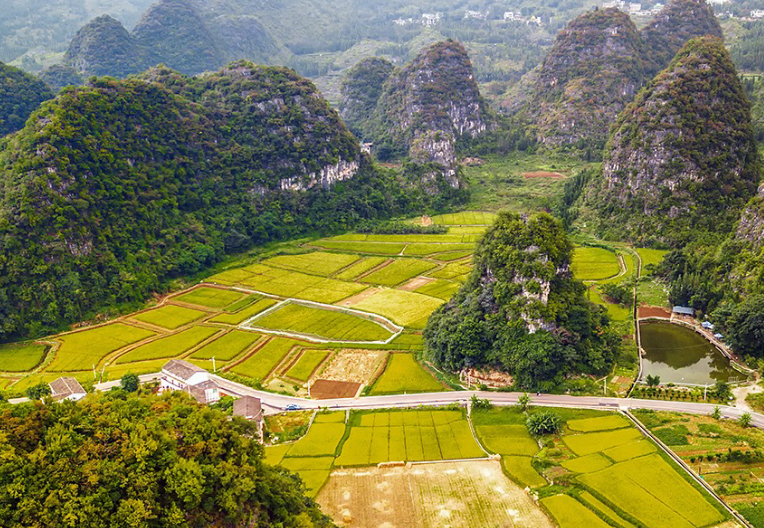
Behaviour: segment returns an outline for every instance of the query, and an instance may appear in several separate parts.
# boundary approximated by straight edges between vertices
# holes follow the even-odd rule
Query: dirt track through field
[[[468,528],[488,526],[550,528],[555,526],[524,490],[507,479],[502,472],[499,460],[486,461],[439,463],[387,468],[362,468],[334,471],[317,497],[323,511],[332,517],[339,526],[374,528],[446,528]]]
[[[527,179],[538,178],[550,178],[557,179],[563,178],[567,177],[563,174],[555,172],[539,171],[535,171],[533,172],[527,172],[523,174],[523,177]]]

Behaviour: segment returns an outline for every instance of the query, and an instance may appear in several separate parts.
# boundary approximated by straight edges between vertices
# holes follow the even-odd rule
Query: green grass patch
[[[375,395],[407,393],[435,392],[447,390],[416,361],[413,354],[401,353],[390,354],[385,370],[373,386],[369,395]]]
[[[581,280],[600,280],[609,278],[616,275],[620,272],[620,268],[618,259],[615,253],[601,248],[593,247],[576,247],[572,264],[572,268],[575,278]]]
[[[252,305],[248,306],[236,313],[228,314],[220,314],[211,319],[210,322],[234,325],[238,325],[260,313],[280,302],[274,299],[266,298],[259,300]]]
[[[618,414],[613,414],[609,416],[574,420],[567,421],[568,428],[574,431],[587,432],[610,430],[633,426],[629,420]]]
[[[531,463],[532,458],[525,456],[504,456],[501,461],[505,471],[523,486],[531,488],[545,487],[548,483],[533,467]]]
[[[338,446],[345,433],[345,423],[313,423],[308,432],[305,436],[293,444],[287,453],[285,457],[303,457],[334,456]]]
[[[121,364],[158,359],[171,358],[180,356],[200,343],[211,337],[220,331],[219,329],[202,326],[196,326],[176,334],[158,339],[135,349],[121,356],[117,359],[116,363]]]
[[[416,293],[397,290],[386,289],[378,292],[356,304],[353,308],[385,316],[400,325],[415,328],[425,328],[427,317],[445,301],[436,298]]]
[[[174,300],[190,304],[216,309],[221,309],[239,301],[243,299],[245,295],[237,291],[202,286],[180,295],[174,298]]]
[[[334,278],[341,280],[352,280],[387,261],[386,257],[367,257],[353,264],[353,265],[337,274]]]
[[[289,339],[274,337],[252,356],[232,368],[230,372],[246,377],[263,380],[280,363],[293,347],[299,344],[304,346],[304,343]]]
[[[603,451],[604,455],[618,462],[624,461],[656,452],[656,448],[652,442],[645,440],[638,440],[638,441],[611,448]]]
[[[655,436],[668,446],[675,446],[688,445],[689,443],[688,437],[689,431],[685,425],[678,424],[671,427],[666,427],[654,429],[652,431]]]
[[[288,303],[250,323],[254,326],[273,330],[290,331],[310,335],[329,340],[344,342],[361,341],[383,341],[392,337],[393,333],[376,322],[349,313],[305,306],[298,304]]]
[[[458,290],[460,287],[460,283],[439,279],[426,284],[415,290],[418,293],[435,297],[448,301]]]
[[[24,344],[12,344],[0,345],[0,371],[13,372],[25,372],[31,370],[41,363],[47,350],[47,346],[30,343]]]
[[[593,511],[586,507],[575,499],[567,495],[556,495],[539,500],[539,502],[550,512],[552,516],[561,528],[610,528],[610,526],[597,516]]]
[[[237,330],[233,330],[199,349],[191,357],[197,359],[209,359],[213,357],[220,360],[225,361],[231,360],[255,344],[262,336],[255,333]]]
[[[668,287],[663,282],[653,279],[642,278],[638,281],[637,288],[637,293],[639,302],[644,303],[651,306],[670,307]]]
[[[132,316],[132,319],[169,329],[175,329],[203,318],[207,314],[204,312],[174,305],[167,305],[138,314]]]
[[[326,358],[330,353],[329,351],[321,350],[305,350],[297,362],[287,371],[286,375],[291,378],[297,379],[303,381],[307,381],[310,376],[315,370]]]
[[[515,455],[532,456],[539,452],[539,448],[538,443],[531,437],[527,430],[527,426],[523,425],[475,425],[475,429],[476,433],[484,445],[489,451],[503,455]]]
[[[426,261],[415,259],[396,259],[389,264],[367,275],[361,281],[367,283],[389,286],[394,286],[426,272],[436,267],[436,265]]]
[[[612,447],[629,443],[643,438],[640,432],[634,428],[630,428],[612,431],[591,433],[575,435],[565,435],[564,440],[565,444],[577,455],[582,456],[605,450]]]
[[[604,456],[599,453],[594,453],[583,457],[563,461],[561,465],[565,468],[575,473],[588,473],[598,471],[607,468],[613,464]]]
[[[277,256],[262,262],[265,265],[326,277],[335,273],[359,260],[357,255],[342,254],[322,252],[315,252],[306,254]]]
[[[648,266],[654,267],[660,264],[665,256],[668,252],[667,250],[663,250],[640,248],[634,248],[639,255],[642,262],[643,274],[649,274],[649,270]]]
[[[156,334],[154,332],[120,323],[114,323],[100,327],[56,337],[62,344],[56,353],[56,357],[46,370],[59,372],[66,371],[91,370],[105,356],[126,346],[143,340]]]
[[[704,496],[679,475],[663,458],[656,454],[616,464],[602,471],[581,475],[578,479],[618,508],[627,512],[646,526],[686,528],[712,525],[724,520],[723,515],[707,501]]]

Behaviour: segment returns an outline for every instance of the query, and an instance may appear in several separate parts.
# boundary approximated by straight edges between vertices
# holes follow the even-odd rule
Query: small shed
[[[52,396],[54,400],[65,400],[77,401],[85,397],[87,393],[76,379],[69,377],[62,377],[55,380],[49,384]]]
[[[258,433],[262,442],[263,436],[264,418],[261,401],[260,399],[252,396],[244,396],[234,401],[233,410],[233,415],[242,417],[246,420],[255,421],[258,427]]]
[[[713,336],[717,339],[722,340],[724,338],[723,334],[719,333],[717,333]]]
[[[695,312],[693,308],[680,306],[674,306],[672,311],[676,314],[690,316],[694,316]]]
[[[705,321],[701,324],[704,329],[706,329],[712,331],[714,330],[714,326],[711,322],[707,321]]]

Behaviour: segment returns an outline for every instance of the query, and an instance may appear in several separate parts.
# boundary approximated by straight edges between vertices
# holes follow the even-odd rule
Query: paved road
[[[217,376],[212,377],[227,392],[237,396],[250,395],[260,398],[267,412],[282,412],[288,404],[298,405],[304,409],[317,409],[326,407],[337,410],[406,407],[421,405],[443,405],[468,402],[473,395],[488,399],[495,405],[514,405],[521,393],[464,391],[412,394],[319,400],[299,398],[259,391]],[[567,407],[649,409],[660,411],[671,411],[698,414],[711,414],[716,405],[686,402],[600,397],[556,395],[531,395],[532,405]],[[737,419],[747,410],[734,407],[720,406],[722,416],[732,419]],[[764,428],[764,415],[751,412],[752,424],[760,428]]]

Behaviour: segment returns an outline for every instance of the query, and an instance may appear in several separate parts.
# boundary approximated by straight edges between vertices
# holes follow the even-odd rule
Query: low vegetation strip
[[[231,360],[255,344],[262,336],[259,334],[238,330],[233,330],[199,349],[191,357],[195,359],[207,359],[214,358],[225,361]]]
[[[596,432],[584,434],[566,436],[564,439],[565,444],[577,455],[582,456],[597,452],[603,451],[608,448],[632,442],[643,438],[640,432],[633,428],[602,432]]]
[[[214,335],[220,331],[220,329],[202,326],[196,326],[176,334],[158,339],[137,348],[120,356],[115,363],[120,364],[150,360],[176,357],[183,354]]]
[[[11,372],[25,372],[31,370],[41,363],[48,347],[45,345],[30,343],[25,344],[18,344],[0,345],[0,371]]]
[[[395,353],[390,355],[385,370],[373,386],[369,394],[374,395],[426,392],[435,392],[448,390],[418,363],[413,354],[403,353]]]
[[[394,286],[435,268],[435,264],[423,260],[413,259],[396,259],[389,264],[363,277],[362,282],[387,286]]]
[[[548,509],[561,528],[610,528],[610,525],[605,522],[601,519],[592,511],[573,498],[567,495],[555,495],[540,500],[541,504]]]
[[[305,350],[302,354],[297,362],[286,372],[286,376],[292,378],[302,381],[307,381],[311,375],[326,358],[330,353],[330,351],[322,350]]]
[[[155,335],[155,332],[120,323],[114,323],[103,326],[60,336],[55,338],[63,343],[56,352],[56,357],[46,370],[55,372],[90,370],[101,361],[103,357],[126,346],[143,340]]]
[[[134,315],[132,319],[168,329],[175,329],[198,320],[205,316],[205,312],[174,305],[167,305],[154,309]]]
[[[271,307],[279,302],[275,299],[265,298],[267,299],[261,299],[250,305],[235,313],[218,315],[211,319],[210,322],[234,325],[238,325]]]
[[[572,269],[575,277],[580,280],[599,280],[608,278],[617,275],[620,271],[620,267],[618,259],[615,253],[602,248],[592,247],[576,247],[572,264]]]
[[[356,255],[321,252],[314,252],[298,255],[286,255],[274,257],[263,261],[262,264],[274,267],[287,269],[295,271],[327,277],[348,266],[358,261],[360,257]]]
[[[239,301],[244,297],[244,294],[231,290],[202,286],[193,289],[188,292],[175,297],[172,299],[180,302],[216,309],[221,309]]]
[[[393,337],[395,332],[375,321],[340,309],[314,307],[290,302],[282,305],[246,323],[248,327],[287,332],[316,337],[327,341],[350,342],[385,342]]]

